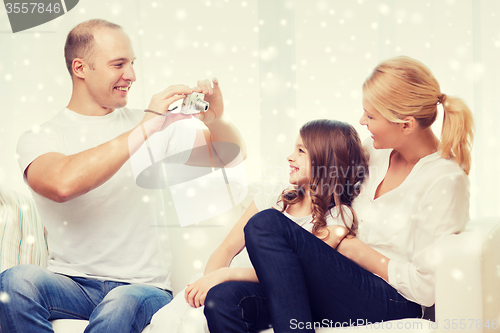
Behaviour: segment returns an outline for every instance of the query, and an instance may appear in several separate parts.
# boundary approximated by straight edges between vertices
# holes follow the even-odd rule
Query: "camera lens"
[[[199,99],[194,103],[196,110],[205,111],[207,111],[209,107],[209,103],[203,100],[203,99]]]

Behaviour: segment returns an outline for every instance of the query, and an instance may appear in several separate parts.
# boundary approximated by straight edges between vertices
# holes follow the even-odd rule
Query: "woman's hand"
[[[337,251],[346,257],[352,260],[365,269],[379,276],[388,282],[388,268],[389,258],[388,258],[364,243],[352,235],[347,235],[340,243],[337,248]]]
[[[336,249],[349,232],[349,231],[346,227],[338,225],[331,225],[326,227],[316,236],[333,248]]]
[[[352,259],[350,257],[351,253],[349,253],[349,246],[352,239],[355,239],[355,236],[348,234],[343,238],[337,246],[336,248],[338,252],[342,254],[346,257],[350,259]]]
[[[212,287],[221,283],[227,281],[227,274],[230,268],[224,267],[217,270],[202,277],[193,283],[188,285],[185,292],[185,297],[187,302],[193,307],[199,307],[204,305],[205,299],[208,292]]]

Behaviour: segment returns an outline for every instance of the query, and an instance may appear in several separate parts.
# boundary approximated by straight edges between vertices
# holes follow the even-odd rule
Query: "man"
[[[48,231],[49,255],[48,269],[30,265],[16,266],[0,274],[0,290],[9,294],[11,300],[7,303],[0,302],[0,326],[3,332],[52,332],[51,319],[86,319],[90,321],[86,332],[141,332],[156,311],[173,299],[169,282],[170,266],[167,239],[160,228],[150,227],[162,223],[163,203],[156,192],[136,186],[130,159],[148,138],[160,138],[166,156],[188,151],[206,141],[235,143],[240,146],[245,157],[244,143],[238,131],[224,118],[222,96],[217,81],[198,81],[198,87],[192,89],[183,85],[174,85],[153,96],[146,112],[126,110],[127,97],[132,84],[136,79],[133,67],[135,56],[129,39],[120,26],[101,20],[89,20],[78,25],[69,33],[65,47],[66,64],[73,80],[73,92],[68,106],[45,124],[36,132],[30,131],[23,134],[18,144],[19,162],[26,181],[31,188],[40,214]],[[211,109],[199,116],[208,129],[202,130],[193,123],[199,120],[168,112],[169,105],[193,92],[204,92]],[[178,154],[184,163],[200,164],[192,154]]]

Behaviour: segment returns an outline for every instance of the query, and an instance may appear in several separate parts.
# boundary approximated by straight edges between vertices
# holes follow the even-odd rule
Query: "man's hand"
[[[224,106],[223,99],[220,87],[217,79],[213,77],[212,82],[209,80],[199,80],[197,83],[197,87],[193,88],[193,91],[205,94],[205,101],[209,102],[209,109],[205,112],[199,112],[199,119],[206,124],[213,122],[213,121],[222,117],[224,110]],[[213,81],[213,87],[211,86]]]
[[[230,268],[224,267],[217,270],[202,277],[193,283],[188,285],[185,291],[185,297],[187,302],[193,307],[199,307],[204,305],[206,296],[208,292],[212,287],[221,283],[225,281],[226,271]]]
[[[191,94],[194,90],[186,85],[172,85],[163,91],[153,96],[147,109],[157,113],[147,112],[144,117],[142,123],[147,134],[149,136],[164,129],[173,122],[182,119],[191,118],[180,114],[168,114],[169,118],[155,113],[163,114],[167,114],[170,105],[176,101],[185,98],[187,94]]]
[[[193,89],[185,85],[172,85],[163,91],[157,94],[153,95],[150,103],[148,109],[159,113],[166,114],[170,105],[176,101],[185,98],[189,94],[193,93]]]

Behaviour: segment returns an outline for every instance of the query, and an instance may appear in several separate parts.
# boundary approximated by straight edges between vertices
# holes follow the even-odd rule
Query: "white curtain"
[[[33,128],[51,117],[68,103],[71,91],[71,81],[64,65],[63,46],[68,31],[78,23],[91,18],[103,18],[122,25],[130,36],[137,56],[136,68],[137,80],[131,91],[129,108],[146,108],[152,95],[172,84],[181,83],[194,85],[199,78],[218,77],[225,97],[227,114],[244,135],[249,149],[249,155],[246,165],[249,181],[277,178],[286,181],[288,170],[286,160],[301,126],[306,121],[317,118],[334,118],[354,124],[363,139],[369,133],[357,123],[361,113],[361,85],[373,67],[383,59],[402,54],[417,58],[429,66],[440,83],[442,92],[462,97],[474,112],[476,123],[476,138],[473,151],[471,217],[500,216],[500,131],[496,128],[500,122],[499,104],[500,84],[500,2],[496,0],[434,0],[420,1],[332,0],[328,1],[290,0],[188,0],[180,1],[108,0],[81,0],[74,9],[58,19],[23,32],[12,34],[5,11],[0,11],[0,182],[12,188],[27,192],[16,161],[15,148],[18,137],[26,129]],[[434,127],[439,135],[440,121]]]

